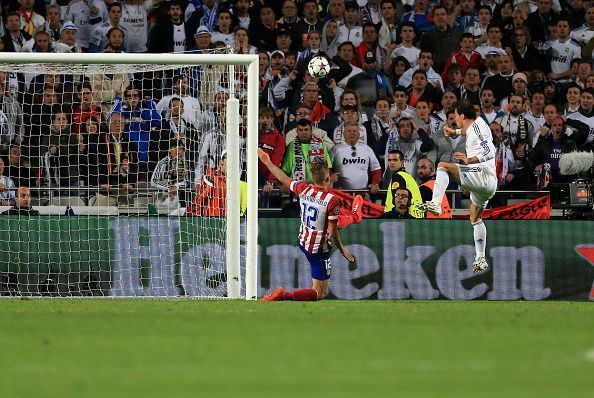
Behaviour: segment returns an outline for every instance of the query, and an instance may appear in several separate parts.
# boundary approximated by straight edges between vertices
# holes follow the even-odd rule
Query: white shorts
[[[470,199],[476,206],[485,209],[489,201],[494,195],[497,188],[497,181],[496,177],[489,173],[485,172],[484,168],[481,164],[464,165],[456,164],[459,172],[461,185],[461,189],[470,191]]]

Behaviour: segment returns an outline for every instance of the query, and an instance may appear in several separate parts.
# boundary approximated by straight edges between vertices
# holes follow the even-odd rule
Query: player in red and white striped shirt
[[[261,161],[282,184],[288,186],[299,198],[301,210],[301,223],[299,235],[299,246],[310,262],[312,277],[312,288],[288,292],[281,288],[276,289],[273,293],[261,299],[261,301],[278,301],[282,300],[313,301],[323,299],[328,293],[328,281],[331,269],[330,258],[330,239],[336,245],[344,257],[349,261],[354,261],[354,258],[342,242],[338,231],[337,222],[341,207],[340,199],[336,196],[328,186],[330,182],[330,174],[326,163],[313,163],[311,167],[312,177],[314,184],[300,182],[290,178],[279,168],[273,164],[268,154],[259,148],[258,155]]]

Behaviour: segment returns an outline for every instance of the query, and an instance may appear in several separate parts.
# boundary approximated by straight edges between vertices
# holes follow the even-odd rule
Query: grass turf
[[[594,397],[594,302],[451,302],[447,301],[365,302],[328,301],[317,303],[271,303],[215,301],[99,301],[1,300],[0,305],[0,394],[4,397],[184,397],[192,396],[299,397],[477,397]]]

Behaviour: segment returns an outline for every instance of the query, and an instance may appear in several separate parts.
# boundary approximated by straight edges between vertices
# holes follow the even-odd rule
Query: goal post
[[[211,288],[215,293],[212,297],[243,298],[253,300],[257,298],[258,264],[258,160],[257,156],[258,138],[258,55],[222,54],[127,54],[96,53],[90,54],[68,53],[1,53],[0,58],[0,71],[9,72],[18,65],[20,73],[26,75],[28,70],[54,69],[63,75],[84,76],[96,73],[97,68],[103,68],[106,74],[117,72],[130,75],[130,80],[149,71],[158,71],[161,65],[169,71],[156,80],[166,81],[164,76],[178,68],[221,66],[226,71],[208,86],[228,94],[225,109],[225,127],[221,128],[217,121],[210,120],[214,129],[225,130],[222,139],[226,155],[226,197],[225,222],[218,225],[216,220],[204,219],[205,227],[217,239],[224,240],[224,271],[225,275],[213,285],[226,284],[226,292],[219,297],[217,287]],[[192,294],[193,288],[184,284],[197,278],[208,278],[208,274],[197,261],[213,262],[215,257],[222,258],[209,240],[203,246],[214,251],[203,256],[198,249],[192,251],[192,241],[199,242],[201,237],[158,238],[152,235],[149,239],[151,247],[145,252],[139,243],[142,237],[126,242],[109,243],[106,248],[115,253],[108,261],[134,265],[110,271],[115,275],[106,282],[103,276],[98,282],[111,284],[101,292],[110,291],[116,296],[187,296],[210,297],[209,292]],[[8,230],[19,223],[18,234],[22,248],[43,247],[42,259],[68,259],[68,264],[38,264],[48,275],[44,281],[52,280],[49,274],[56,274],[61,284],[70,283],[70,267],[84,268],[84,261],[100,255],[105,246],[103,241],[90,243],[84,250],[89,252],[87,257],[74,253],[55,254],[54,250],[61,250],[68,245],[58,240],[64,231],[63,225],[55,228],[61,233],[53,234],[51,229],[41,232],[42,224],[53,222],[50,218],[39,223],[31,216],[27,216],[26,227],[22,223],[25,217],[21,215],[17,219],[2,215],[5,228],[0,228],[1,240],[15,231]],[[1,283],[5,291],[0,294],[8,295],[7,287],[21,285],[19,272],[30,272],[33,256],[11,242],[3,242],[10,258],[4,265],[0,262]],[[123,231],[148,229],[150,234],[158,234],[162,225],[177,229],[179,234],[192,230],[192,223],[179,214],[173,216],[160,214],[157,218],[164,221],[150,221],[138,227],[134,218],[118,218]],[[18,288],[18,295],[45,296],[85,296],[75,289],[74,294],[63,294],[59,287],[54,287],[54,294],[44,294],[45,287],[40,286],[44,278],[40,276],[25,289]],[[170,270],[162,258],[162,268],[144,262],[154,260],[153,245],[168,246],[158,250],[176,252],[165,256],[180,263],[181,270]],[[247,177],[247,214],[244,222],[246,233],[242,232],[240,182],[243,177]],[[88,192],[90,187],[66,188],[59,186],[57,192]],[[95,225],[104,225],[95,219],[81,235],[88,236]],[[137,250],[141,258],[125,258],[128,249]],[[77,225],[76,235],[82,232],[83,221],[69,222],[64,225]],[[45,232],[47,236],[41,244],[26,240],[40,237]],[[220,162],[223,148],[219,148],[213,162]],[[191,149],[201,156],[205,144],[201,142],[202,147]],[[24,229],[39,226],[40,231],[30,231],[28,236]],[[207,134],[205,130],[197,132],[202,141]],[[240,102],[238,89],[243,91],[244,101]],[[43,165],[38,165],[38,173],[44,174]],[[61,221],[65,221],[64,213],[57,213]],[[199,71],[197,79],[205,78],[205,74]],[[130,246],[118,252],[122,244]],[[93,269],[93,264],[89,264],[89,276]],[[105,239],[100,231],[97,239]],[[118,106],[116,100],[110,111]],[[105,276],[105,269],[97,273]],[[21,94],[26,97],[26,87]],[[79,258],[76,264],[72,257]],[[145,275],[149,267],[150,276]],[[60,211],[48,206],[54,212]],[[200,213],[193,219],[200,219]],[[195,180],[196,187],[201,183]],[[103,217],[97,213],[94,217]]]

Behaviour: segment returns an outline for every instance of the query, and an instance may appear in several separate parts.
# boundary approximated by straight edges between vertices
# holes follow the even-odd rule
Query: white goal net
[[[247,135],[256,125],[257,101],[247,101],[256,96],[257,57],[228,54],[225,48],[206,54],[27,54],[11,54],[0,61],[0,220],[0,295],[46,297],[143,297],[256,298],[256,242],[257,208],[247,210],[248,196],[253,206],[257,206],[256,185],[245,182],[257,180],[257,166],[247,167],[256,162],[257,130]]]

